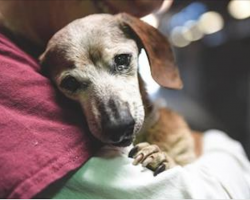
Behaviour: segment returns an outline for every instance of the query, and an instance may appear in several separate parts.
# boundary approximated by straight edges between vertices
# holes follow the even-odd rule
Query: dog
[[[184,165],[195,160],[198,152],[192,132],[185,121],[181,116],[167,108],[157,108],[149,99],[143,81],[138,72],[138,58],[141,48],[145,49],[149,58],[152,77],[162,86],[171,89],[182,89],[182,83],[169,42],[158,30],[137,18],[125,13],[115,15],[101,14],[92,15],[74,21],[56,33],[50,40],[45,51],[40,57],[41,65],[51,79],[62,93],[69,98],[79,102],[81,106],[91,132],[95,137],[105,144],[121,147],[129,146],[133,141],[135,145],[128,155],[134,159],[135,166],[140,163],[154,171],[154,176],[176,165]]]

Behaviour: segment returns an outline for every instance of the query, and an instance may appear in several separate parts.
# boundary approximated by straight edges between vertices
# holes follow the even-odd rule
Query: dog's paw
[[[155,176],[162,172],[175,166],[174,160],[170,157],[165,152],[161,151],[159,147],[156,145],[149,145],[151,144],[144,142],[146,143],[140,143],[135,146],[129,153],[129,157],[132,158],[134,158],[133,164],[135,165],[142,164],[142,166],[146,167],[154,171],[154,176]]]

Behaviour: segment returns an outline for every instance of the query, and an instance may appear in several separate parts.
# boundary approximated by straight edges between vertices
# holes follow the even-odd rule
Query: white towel
[[[240,143],[230,138],[223,132],[216,130],[205,131],[203,142],[203,155],[195,162],[184,167],[177,166],[154,177],[152,171],[146,169],[141,166],[132,166],[132,159],[128,158],[128,154],[129,148],[125,149],[121,153],[117,148],[105,147],[94,157],[92,158],[75,173],[53,198],[110,198],[137,199],[141,198],[145,199],[179,199],[183,198],[208,199],[226,199],[230,198],[245,199],[250,199],[250,165],[248,160]]]

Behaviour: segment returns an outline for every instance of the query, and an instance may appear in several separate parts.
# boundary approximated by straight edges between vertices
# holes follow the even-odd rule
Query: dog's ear
[[[168,41],[158,30],[137,18],[125,13],[122,13],[115,16],[120,24],[124,27],[129,27],[132,31],[134,35],[132,37],[139,40],[139,41],[146,51],[149,59],[151,71],[152,76],[157,83],[164,87],[172,89],[181,89],[183,86],[182,81],[179,74],[178,68],[176,67],[172,50]]]
[[[49,77],[53,77],[58,71],[58,67],[56,66],[60,66],[62,67],[64,63],[63,62],[62,58],[60,56],[60,51],[54,48],[50,48],[50,46],[48,46],[46,50],[40,55],[38,60],[39,60],[41,68],[41,73],[45,76]]]
[[[38,59],[40,63],[41,67],[41,73],[46,76],[50,76],[50,71],[49,73],[50,66],[49,68],[50,64],[49,59],[50,56],[48,55],[50,55],[47,50],[41,54]]]

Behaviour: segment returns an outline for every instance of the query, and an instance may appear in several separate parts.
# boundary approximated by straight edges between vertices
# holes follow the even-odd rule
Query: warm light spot
[[[239,19],[245,19],[249,17],[250,17],[250,1],[248,0],[232,0],[228,5],[228,10],[229,12],[234,18]]]
[[[190,20],[186,22],[184,27],[182,33],[185,38],[190,41],[195,41],[199,40],[203,37],[203,33],[200,30],[198,26],[197,21],[191,20]]]
[[[171,31],[170,37],[172,44],[176,46],[177,47],[184,47],[190,44],[190,41],[185,38],[183,34],[183,32],[184,28],[180,26],[176,27]]]
[[[212,34],[217,32],[221,30],[224,26],[224,21],[222,17],[219,13],[212,11],[208,12],[207,12],[202,15],[199,20],[199,25],[198,25],[200,30],[205,34]]]

